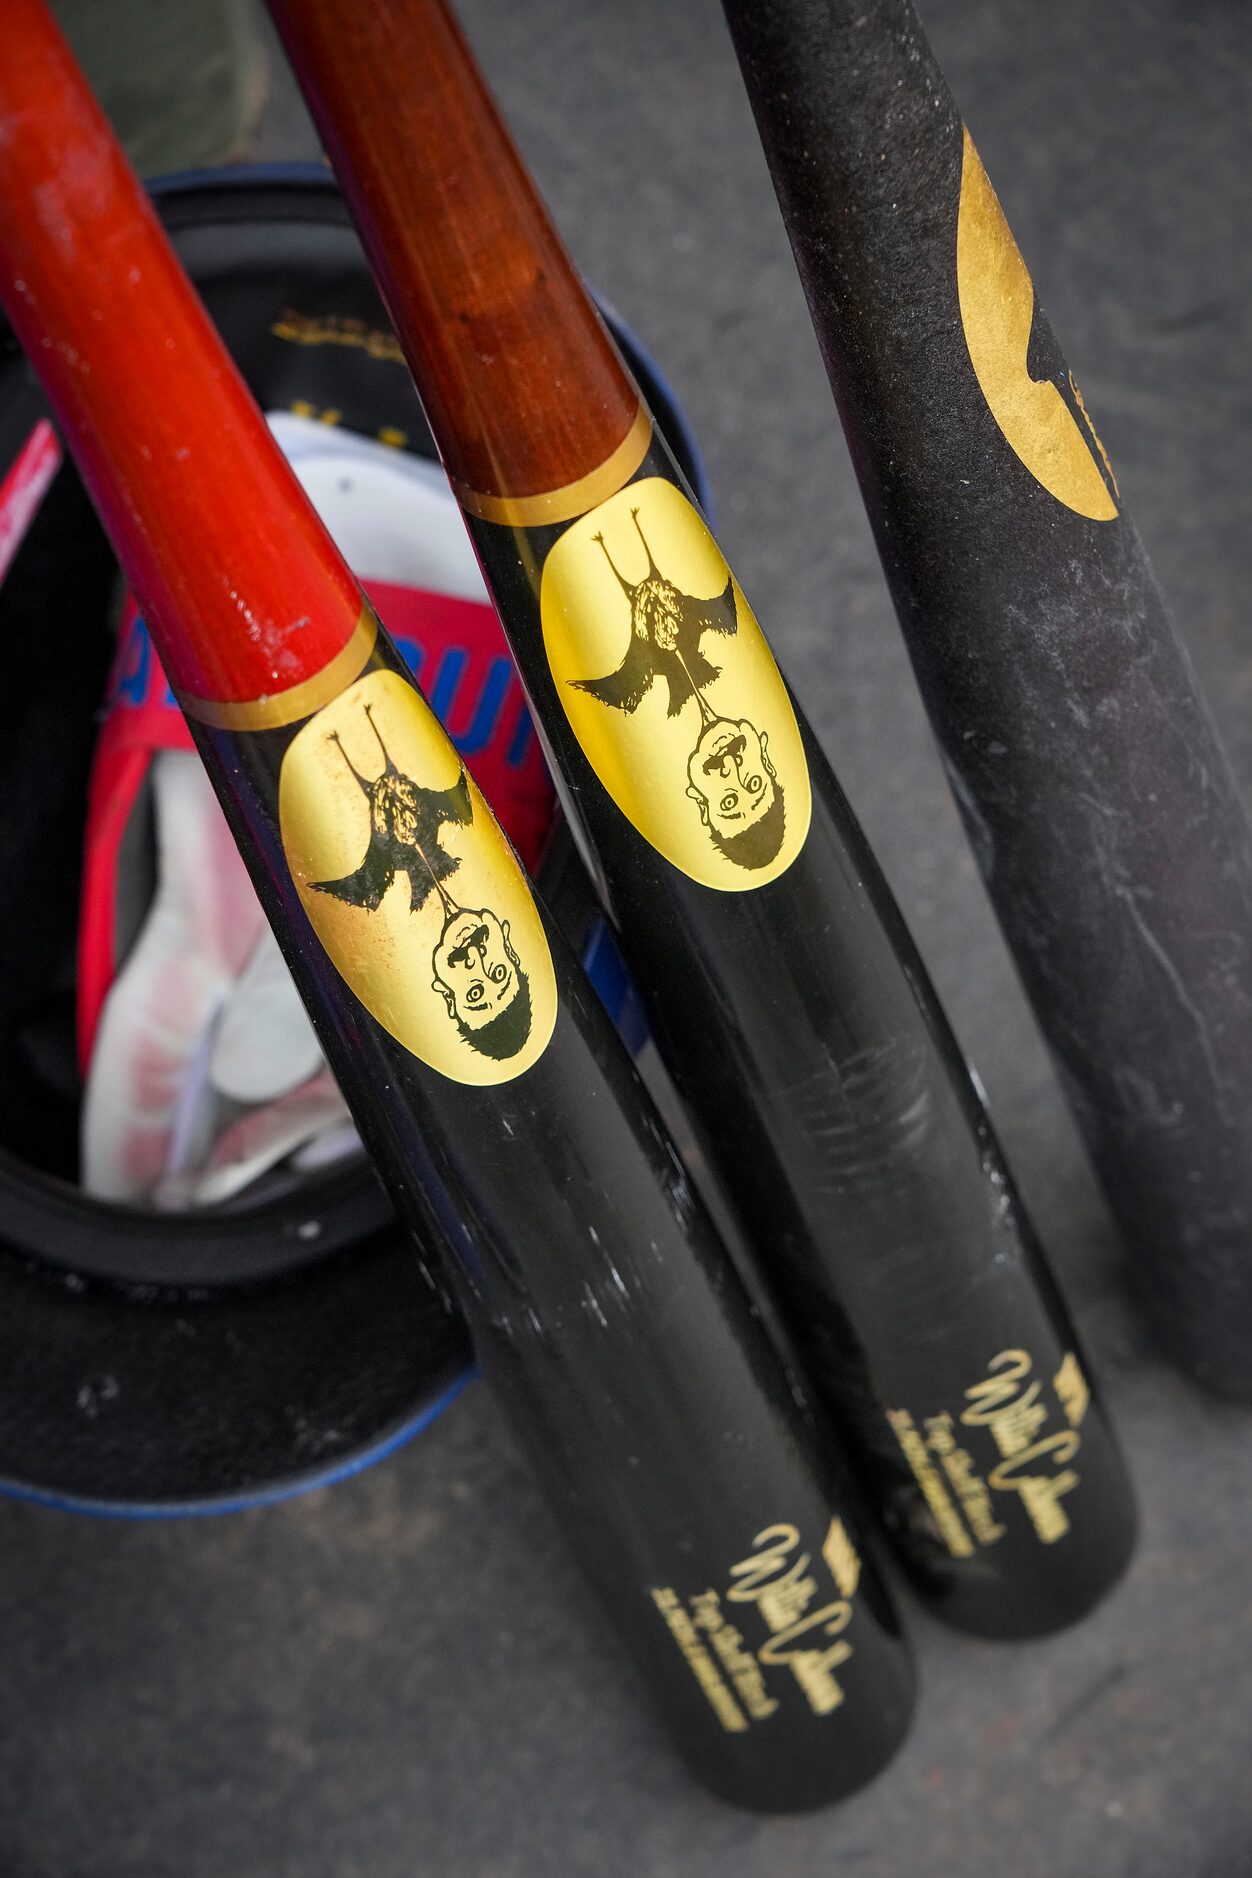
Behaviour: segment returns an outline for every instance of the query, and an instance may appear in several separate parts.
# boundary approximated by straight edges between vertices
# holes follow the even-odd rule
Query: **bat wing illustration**
[[[454,822],[461,825],[470,824],[473,816],[473,806],[466,771],[462,766],[456,783],[446,791],[421,791],[426,803],[438,822]]]
[[[393,880],[396,870],[393,843],[384,835],[375,831],[371,837],[365,857],[356,870],[341,879],[309,883],[313,888],[349,903],[372,911],[377,909]]]
[[[378,908],[398,872],[406,872],[409,878],[411,910],[419,911],[434,886],[459,868],[459,859],[446,853],[437,839],[441,825],[450,821],[464,826],[472,820],[473,805],[466,773],[462,766],[457,782],[445,791],[422,789],[403,776],[386,774],[370,786],[373,825],[364,859],[352,873],[339,879],[311,883],[315,889],[372,912]],[[397,832],[393,819],[397,811],[397,799],[411,819],[408,825],[416,837]]]
[[[722,595],[706,600],[684,596],[683,617],[680,633],[680,640],[690,633],[696,645],[702,632],[712,631],[725,635],[734,634],[737,630],[738,620],[733,588],[733,579],[729,578]]]
[[[692,694],[693,686],[702,688],[712,684],[720,674],[721,668],[710,661],[701,649],[701,639],[708,630],[727,637],[737,632],[737,617],[732,582],[729,578],[722,595],[710,600],[683,595],[675,639],[676,650],[680,657],[667,659],[665,669],[670,685],[669,715],[675,715]]]
[[[628,713],[634,711],[651,685],[656,669],[653,652],[649,643],[632,631],[629,645],[624,658],[617,670],[603,677],[570,681],[575,687],[588,692],[603,703]]]
[[[464,826],[472,821],[473,807],[466,771],[462,766],[456,784],[444,791],[414,788],[418,826],[417,844],[413,852],[406,851],[403,860],[397,859],[397,867],[407,867],[410,885],[410,909],[415,912],[423,906],[436,884],[444,881],[460,868],[460,858],[447,853],[438,840],[440,826],[449,822]]]

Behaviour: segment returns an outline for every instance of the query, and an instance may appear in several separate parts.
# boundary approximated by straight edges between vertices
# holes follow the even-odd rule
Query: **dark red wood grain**
[[[639,411],[639,397],[540,200],[454,19],[440,0],[270,0],[272,10],[358,224],[452,479],[471,491],[517,498],[565,487],[598,468],[625,439]]]
[[[0,61],[0,300],[41,379],[156,639],[170,679],[182,695],[225,701],[253,700],[307,681],[344,648],[360,617],[361,592],[293,477],[198,299],[43,0],[5,0]]]

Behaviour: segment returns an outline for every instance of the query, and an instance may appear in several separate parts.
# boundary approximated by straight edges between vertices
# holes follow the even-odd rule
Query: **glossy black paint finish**
[[[663,1056],[746,1227],[764,1278],[818,1387],[845,1427],[861,1476],[921,1590],[948,1621],[982,1635],[1012,1637],[1044,1633],[1082,1616],[1121,1574],[1134,1540],[1131,1488],[1106,1415],[1094,1393],[1081,1425],[1080,1482],[1064,1495],[1068,1531],[1044,1544],[1014,1489],[994,1494],[999,1537],[958,1557],[944,1541],[887,1414],[905,1412],[920,1429],[928,1418],[950,1413],[980,1474],[1004,1458],[986,1428],[959,1422],[968,1394],[1002,1352],[1026,1350],[1049,1412],[1044,1438],[1069,1428],[1049,1384],[1076,1343],[965,1066],[906,930],[844,797],[799,711],[813,786],[813,819],[803,852],[778,880],[750,892],[715,892],[666,863],[622,814],[595,776],[567,723],[543,651],[537,600],[544,559],[563,529],[517,530],[470,519],[472,535],[557,769],[567,814],[583,827]],[[663,476],[685,488],[669,454],[657,439],[635,477]]]
[[[443,1275],[470,1328],[475,1354],[574,1549],[692,1769],[725,1799],[763,1810],[790,1810],[831,1802],[875,1775],[902,1740],[912,1708],[912,1670],[895,1615],[868,1558],[844,1639],[854,1647],[839,1671],[845,1702],[819,1716],[786,1666],[764,1672],[775,1710],[734,1733],[725,1729],[652,1597],[657,1588],[687,1600],[733,1583],[732,1567],[760,1550],[758,1534],[790,1522],[821,1575],[821,1550],[832,1519],[840,1519],[863,1557],[857,1506],[828,1436],[815,1425],[687,1179],[625,1049],[554,925],[547,923],[561,1000],[554,1034],[541,1060],[513,1082],[478,1089],[441,1077],[408,1053],[368,1014],[333,968],[308,922],[284,862],[275,812],[280,764],[298,726],[248,735],[197,728],[197,741],[325,1049],[399,1215],[442,1251]],[[734,1605],[749,1653],[771,1638],[753,1609]],[[408,674],[383,638],[367,667]]]
[[[1012,452],[983,399],[963,337],[955,268],[963,141],[960,114],[907,0],[723,0],[859,480],[917,677],[980,868],[1125,1241],[1161,1342],[1194,1377],[1222,1393],[1252,1398],[1252,841],[1225,756],[1124,504],[1116,520],[1088,520],[1047,493]],[[1031,376],[1069,392],[1065,362],[1036,302],[1027,358]]]

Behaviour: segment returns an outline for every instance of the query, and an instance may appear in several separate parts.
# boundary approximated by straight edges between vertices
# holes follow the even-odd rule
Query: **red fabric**
[[[0,485],[0,577],[2,581],[27,532],[62,461],[62,452],[52,424],[46,419],[40,419],[34,426]]]

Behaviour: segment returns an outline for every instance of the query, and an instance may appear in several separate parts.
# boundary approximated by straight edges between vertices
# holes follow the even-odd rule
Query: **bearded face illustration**
[[[454,908],[448,915],[433,955],[433,988],[440,993],[464,1040],[481,1053],[501,1059],[515,1055],[529,1036],[531,1013],[529,982],[510,940],[510,925],[489,909]]]
[[[765,866],[777,853],[783,840],[785,811],[783,792],[768,754],[768,738],[746,719],[712,718],[702,726],[699,741],[688,762],[687,795],[693,799],[713,841],[724,855],[747,868]]]

